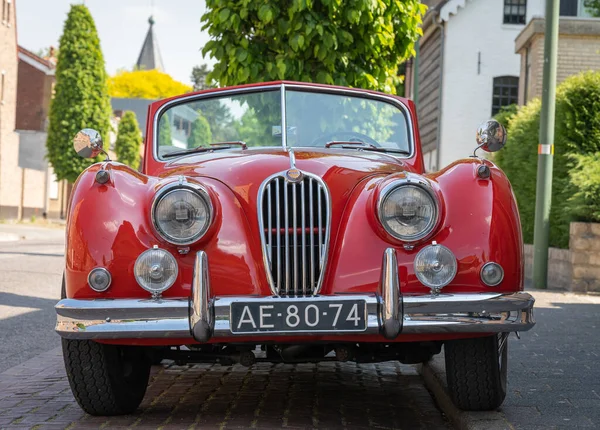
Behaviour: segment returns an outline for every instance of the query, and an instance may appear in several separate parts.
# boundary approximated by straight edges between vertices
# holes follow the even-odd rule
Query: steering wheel
[[[334,132],[322,135],[318,137],[311,142],[309,146],[315,146],[313,147],[323,146],[332,141],[338,141],[359,142],[376,147],[382,147],[377,141],[363,133],[347,131],[342,131],[340,132]]]

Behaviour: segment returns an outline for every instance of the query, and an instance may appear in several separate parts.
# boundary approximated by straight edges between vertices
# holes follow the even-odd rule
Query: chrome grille
[[[286,179],[284,171],[267,179],[260,187],[258,202],[258,213],[264,259],[271,288],[273,294],[281,296],[308,296],[317,294],[321,287],[327,256],[330,233],[330,201],[328,191],[324,182],[316,176],[304,172],[301,182],[291,182]]]

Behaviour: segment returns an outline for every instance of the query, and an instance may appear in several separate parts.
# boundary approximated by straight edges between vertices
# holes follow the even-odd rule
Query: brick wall
[[[566,18],[560,18],[557,66],[557,83],[559,84],[568,77],[579,73],[583,71],[600,69],[600,20],[596,19]],[[517,38],[515,44],[515,51],[521,55],[521,69],[519,95],[519,104],[523,105],[533,98],[541,97],[542,91],[544,44],[545,20],[541,18],[536,18],[531,20]],[[527,63],[529,63],[529,72],[527,72]]]
[[[46,74],[40,70],[20,60],[18,68],[18,92],[16,128],[20,130],[44,130],[44,124],[47,113],[44,104],[44,91]]]
[[[15,6],[13,1],[10,11],[10,16],[7,23],[0,22],[0,80],[2,72],[4,76],[3,100],[0,104],[0,218],[12,217],[20,202],[21,174],[18,164],[18,156],[19,140],[15,128],[17,80],[17,44]]]

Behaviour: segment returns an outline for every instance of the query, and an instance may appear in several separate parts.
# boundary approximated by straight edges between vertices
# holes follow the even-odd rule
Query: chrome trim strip
[[[285,85],[285,89],[293,89],[301,91],[309,91],[322,93],[339,94],[344,94],[354,96],[360,96],[389,103],[401,109],[405,115],[409,145],[409,155],[401,156],[387,153],[387,155],[393,158],[400,159],[407,159],[414,156],[416,144],[415,139],[415,131],[413,125],[413,119],[410,111],[406,105],[399,100],[391,96],[382,94],[373,94],[360,89],[355,89],[349,88],[345,89],[293,84],[289,83],[285,84],[278,84],[256,87],[239,88],[201,94],[196,94],[172,100],[162,105],[157,111],[152,121],[153,125],[153,157],[155,161],[166,164],[166,160],[161,160],[158,156],[158,121],[163,111],[172,106],[183,103],[187,101],[215,98],[225,95],[234,95],[238,93],[258,92],[263,92],[278,89]],[[287,129],[282,127],[282,134],[286,132],[286,146],[287,144]],[[303,148],[299,146],[297,148]]]
[[[281,99],[281,113],[282,143],[282,147],[285,148],[287,147],[287,129],[286,106],[286,101],[285,84],[281,83],[280,91]]]
[[[107,300],[63,299],[55,307],[57,314],[56,332],[63,338],[80,339],[102,339],[167,338],[183,339],[190,338],[189,299],[140,300],[130,299]],[[404,296],[404,310],[402,334],[429,333],[494,333],[530,330],[535,324],[533,313],[534,298],[523,291],[506,295],[489,293],[463,294],[447,294],[419,296]],[[214,311],[212,338],[231,338],[240,337],[230,331],[230,306],[233,301],[271,303],[277,300],[291,300],[274,297],[214,297],[209,305]],[[353,294],[349,295],[317,296],[293,298],[300,301],[339,300],[365,300],[367,304],[367,330],[353,335],[377,335],[382,328],[381,309],[384,305],[382,297],[375,294]],[[252,333],[253,339],[277,336],[274,332]],[[324,333],[285,332],[280,335],[320,335]],[[339,332],[327,332],[333,336]],[[195,300],[201,300],[198,294]]]
[[[306,198],[305,190],[305,182],[303,181],[299,184],[301,184],[301,197],[302,201],[301,206],[302,228],[301,247],[302,245],[302,289],[303,295],[306,295],[306,241],[306,231],[305,208],[305,196]]]
[[[281,293],[276,289],[268,255],[263,212],[264,205],[263,199],[266,188],[271,181],[275,179],[277,195],[276,200],[277,222],[277,232],[280,232],[280,217],[279,182],[281,181],[284,188],[284,199],[283,206],[284,226],[286,233],[283,252],[285,269],[285,283],[286,287],[290,285],[289,248],[290,243],[288,234],[289,228],[288,194],[285,176],[286,170],[267,177],[260,185],[257,198],[257,211],[264,265],[268,281],[273,295],[277,296]],[[322,187],[325,198],[325,208],[319,203],[318,209],[326,211],[326,227],[324,237],[322,231],[322,220],[318,221],[319,231],[319,250],[318,254],[320,271],[316,284],[314,278],[314,270],[311,270],[311,286],[316,285],[312,295],[317,295],[321,290],[328,257],[331,228],[331,197],[326,183],[316,175],[302,171],[303,176],[309,179],[310,221],[310,232],[314,231],[315,224],[313,217],[313,182],[317,184],[316,191],[320,203],[321,198],[319,191]],[[311,234],[311,268],[314,267],[314,234]],[[281,235],[277,233],[278,259],[278,271],[281,266],[279,258]],[[298,233],[294,232],[294,241]],[[282,285],[278,280],[277,285]],[[286,291],[287,294],[294,291]],[[279,271],[276,276],[279,278]],[[291,185],[295,187],[296,183]]]
[[[191,308],[189,324],[191,333],[196,340],[200,342],[205,342],[209,340],[212,334],[213,320],[210,290],[210,281],[208,271],[208,263],[207,254],[203,251],[199,251],[196,255],[193,274]]]
[[[296,193],[297,184],[293,183],[292,185],[292,195],[293,203],[292,201],[293,221],[293,227],[294,231],[293,238],[293,248],[294,246],[293,254],[293,258],[294,278],[293,282],[294,288],[294,294],[297,295],[298,293],[298,271],[297,264],[298,266],[297,245],[297,238],[298,234],[297,227],[297,191]]]
[[[403,302],[400,293],[400,287],[398,273],[398,266],[395,248],[387,248],[384,253],[381,274],[381,292],[383,300],[382,307],[382,334],[388,339],[393,339],[397,337],[402,329],[402,308]]]

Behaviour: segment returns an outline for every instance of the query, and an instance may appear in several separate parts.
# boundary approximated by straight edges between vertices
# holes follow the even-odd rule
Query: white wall
[[[519,76],[520,68],[520,58],[515,52],[514,40],[525,25],[503,25],[504,0],[451,0],[442,10],[441,16],[444,16],[444,9],[448,7],[451,13],[445,24],[445,35],[441,124],[440,161],[438,168],[444,167],[455,160],[469,156],[475,147],[475,130],[479,123],[491,117],[493,81],[494,76]],[[528,0],[527,5],[527,22],[533,16],[543,16],[544,5],[543,0]],[[478,74],[478,52],[482,53],[480,69]],[[462,8],[456,4],[463,4]]]

